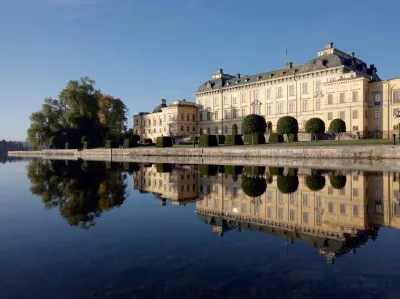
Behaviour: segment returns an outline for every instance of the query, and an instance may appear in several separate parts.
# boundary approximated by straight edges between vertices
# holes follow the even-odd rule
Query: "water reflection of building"
[[[354,173],[339,177],[337,181],[344,182],[343,187],[334,182],[327,175],[318,181],[323,182],[316,192],[309,189],[310,178],[305,175],[298,175],[298,187],[296,191],[285,195],[279,190],[276,176],[268,178],[268,171],[266,171],[269,182],[265,193],[258,197],[252,197],[246,194],[242,188],[244,175],[235,176],[219,173],[215,176],[199,178],[199,196],[201,200],[196,203],[196,211],[205,222],[213,226],[213,231],[221,233],[234,229],[251,229],[281,235],[291,239],[302,239],[320,249],[320,253],[330,258],[344,254],[362,245],[370,238],[375,238],[378,226],[386,226],[400,228],[400,211],[397,199],[399,195],[399,187],[398,176],[391,173]]]
[[[197,178],[198,176],[196,171],[193,166],[184,166],[167,164],[151,164],[149,165],[145,165],[137,172],[133,173],[133,178],[134,188],[143,192],[152,192],[154,195],[162,200],[164,204],[166,199],[171,200],[173,204],[179,205],[196,200],[197,198]]]

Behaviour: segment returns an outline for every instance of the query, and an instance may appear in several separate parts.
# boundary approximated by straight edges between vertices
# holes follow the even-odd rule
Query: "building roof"
[[[240,74],[235,76],[224,74],[218,78],[206,81],[198,88],[197,93],[202,92],[219,89],[230,88],[236,86],[241,86],[247,84],[254,83],[258,81],[264,81],[269,79],[282,78],[289,76],[337,67],[343,66],[353,71],[357,71],[372,81],[380,81],[380,78],[377,76],[375,67],[372,63],[369,68],[366,63],[350,54],[345,53],[334,48],[331,54],[322,55],[314,59],[313,59],[302,65],[293,66],[290,62],[286,67],[282,69],[252,75],[240,76]]]
[[[162,103],[160,104],[153,109],[152,113],[155,113],[162,112],[162,108],[168,107],[169,106],[165,103]]]

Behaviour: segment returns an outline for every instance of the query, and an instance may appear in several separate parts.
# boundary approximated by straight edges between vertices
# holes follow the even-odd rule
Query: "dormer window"
[[[249,78],[247,78],[246,77],[245,82],[248,82],[249,80]]]
[[[263,76],[258,76],[258,79],[259,81],[262,77]]]
[[[273,77],[274,75],[274,73],[272,73],[271,72],[270,77]]]
[[[240,83],[240,80],[236,80],[236,84]]]

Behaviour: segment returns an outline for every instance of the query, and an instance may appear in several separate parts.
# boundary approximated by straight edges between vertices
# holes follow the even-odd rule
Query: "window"
[[[267,115],[271,115],[272,113],[272,105],[270,104],[269,103],[266,107],[266,113]]]
[[[192,127],[192,132],[195,132],[195,126]]]
[[[340,103],[345,103],[345,92],[344,94],[343,92],[339,94]]]
[[[232,99],[233,103],[233,104],[237,104],[237,97],[235,96],[234,95]]]
[[[354,131],[358,131],[358,126],[353,126],[352,130]]]
[[[228,98],[229,97],[225,96],[224,95],[223,100],[224,105],[228,105]]]
[[[332,120],[333,118],[333,113],[332,112],[328,112],[328,120]]]
[[[358,119],[358,110],[353,110],[352,113],[352,119]]]
[[[237,118],[237,110],[238,109],[234,108],[232,110],[232,118]]]
[[[380,119],[381,117],[381,111],[379,110],[374,110],[374,118],[376,119]]]
[[[271,99],[272,97],[272,92],[271,88],[268,88],[267,91],[267,99]]]
[[[352,91],[352,102],[357,102],[358,100],[358,91]]]
[[[400,90],[394,90],[393,93],[393,104],[399,104],[400,102]]]
[[[334,205],[331,201],[329,204],[328,202],[328,212],[331,214],[335,213],[334,212]]]
[[[278,114],[282,114],[283,112],[283,103],[278,103]]]
[[[339,114],[339,118],[343,120],[345,120],[345,111],[340,111]]]
[[[277,98],[282,98],[283,96],[282,91],[282,87],[278,87],[277,92]]]
[[[228,134],[228,128],[226,125],[224,128],[224,133],[227,134]]]
[[[258,100],[259,91],[258,90],[254,90],[253,93],[253,100],[256,101]]]
[[[246,203],[242,203],[241,212],[245,214],[247,213],[247,204]]]
[[[271,207],[267,207],[267,217],[270,218],[271,218],[271,213],[272,215],[271,211]]]
[[[214,101],[214,107],[218,107],[219,105],[219,99],[218,98],[214,98],[213,103]]]
[[[308,206],[308,195],[307,194],[303,194],[302,199],[302,205],[304,206]]]
[[[247,102],[246,101],[245,93],[242,93],[241,96],[241,102],[243,103]]]
[[[382,94],[379,92],[375,93],[374,94],[374,105],[381,105]]]
[[[184,127],[182,125],[181,127],[181,131],[184,131]]]
[[[207,114],[207,119],[208,121],[211,120],[211,112],[207,112],[206,116]]]
[[[308,212],[303,212],[303,223],[308,223]]]
[[[283,220],[283,208],[278,208],[278,218],[279,220]]]
[[[241,108],[241,117],[245,117],[246,115],[246,108]]]
[[[359,206],[357,205],[353,205],[353,216],[354,216],[358,217],[359,215]]]
[[[206,108],[210,108],[210,100],[208,97],[205,102],[206,104],[205,103],[206,107]]]
[[[342,215],[346,215],[346,205],[344,204],[340,204],[340,214]]]
[[[319,213],[317,213],[316,216],[316,224],[317,226],[321,226],[322,224],[322,215]]]
[[[187,132],[191,131],[190,130],[189,126],[187,126]]]
[[[271,201],[272,199],[272,191],[267,191],[267,201]]]
[[[289,103],[289,113],[294,113],[294,102],[292,101],[290,102]]]
[[[317,80],[319,81],[316,81],[316,91],[319,92],[321,91],[321,81]]]
[[[303,83],[302,84],[302,93],[304,94],[308,94],[308,84],[309,83],[305,82]]]
[[[353,196],[358,197],[358,188],[353,188],[353,193],[352,191],[353,195]]]
[[[290,85],[289,88],[289,96],[294,96],[295,94],[295,86],[294,85]]]
[[[320,105],[321,107],[321,101],[318,97],[318,99],[316,99],[316,110],[320,110],[321,109]]]
[[[199,116],[200,121],[204,120],[203,119],[203,113],[201,112],[200,111]],[[171,117],[171,116],[170,115],[170,117]]]
[[[289,217],[290,221],[294,221],[295,219],[295,210],[291,209],[290,211],[289,209]]]
[[[295,194],[294,193],[290,193],[289,196],[289,204],[291,205],[295,205]]]
[[[329,93],[328,96],[328,103],[329,105],[333,104],[333,93]]]
[[[229,119],[230,118],[229,113],[229,111],[228,110],[224,110],[224,117],[225,119]]]
[[[308,110],[308,100],[304,100],[303,103],[303,112],[309,111]]]
[[[214,114],[214,120],[218,120],[219,118],[219,111],[215,111]]]
[[[316,207],[318,208],[322,207],[322,196],[318,195],[317,197],[316,195]]]
[[[333,194],[333,190],[332,187],[328,187],[328,194],[331,195]]]
[[[340,192],[339,192],[341,196],[345,196],[346,194],[346,189],[344,186],[341,190],[340,188]]]

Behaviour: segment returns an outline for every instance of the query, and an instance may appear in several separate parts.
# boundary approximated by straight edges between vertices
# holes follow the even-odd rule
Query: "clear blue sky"
[[[0,139],[25,140],[31,112],[39,110],[44,98],[49,96],[56,97],[68,80],[87,75],[96,80],[98,89],[122,99],[130,109],[130,115],[150,110],[164,97],[169,101],[182,98],[193,101],[196,88],[221,67],[228,73],[250,74],[284,67],[286,46],[293,63],[299,64],[315,57],[317,51],[330,41],[344,51],[352,52],[368,63],[375,63],[381,78],[399,77],[400,24],[399,20],[400,2],[396,0],[376,0],[330,1],[325,5],[322,1],[211,0],[0,0]]]

